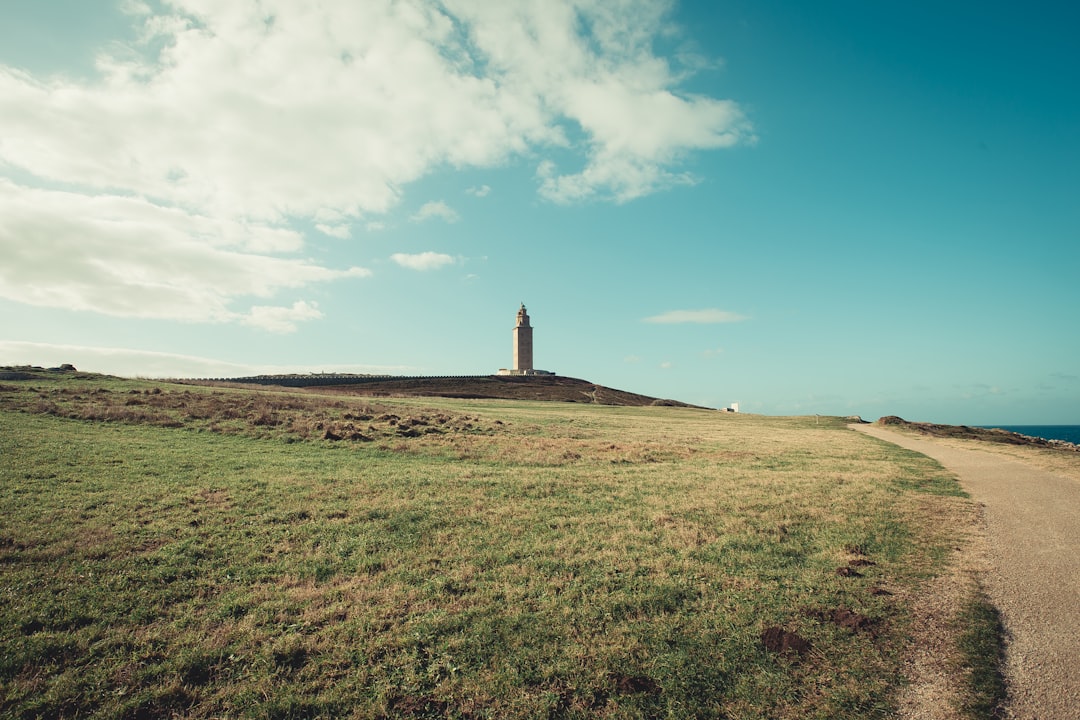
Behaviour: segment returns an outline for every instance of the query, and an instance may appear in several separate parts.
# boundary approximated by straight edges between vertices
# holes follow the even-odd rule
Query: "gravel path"
[[[1007,635],[1006,677],[1010,693],[1006,717],[1021,720],[1080,719],[1080,481],[991,452],[957,447],[945,441],[918,438],[866,424],[857,429],[878,438],[933,458],[959,477],[962,485],[985,510],[990,567],[984,579],[988,593],[1002,615]]]

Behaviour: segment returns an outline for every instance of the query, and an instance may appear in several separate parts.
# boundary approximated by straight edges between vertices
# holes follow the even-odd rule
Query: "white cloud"
[[[555,203],[597,199],[621,202],[696,179],[679,167],[686,154],[754,140],[752,129],[735,102],[680,91],[688,71],[653,53],[657,37],[671,38],[667,0],[507,0],[412,0],[392,3],[327,0],[323,2],[170,0],[166,4],[124,0],[122,7],[140,32],[137,44],[101,48],[94,77],[38,76],[0,64],[0,166],[17,172],[18,182],[1,186],[0,242],[5,253],[0,273],[0,295],[19,302],[128,316],[251,323],[281,330],[318,315],[307,301],[275,308],[236,306],[316,282],[367,274],[362,268],[333,269],[278,254],[302,252],[306,240],[293,224],[306,223],[324,235],[347,240],[355,223],[379,230],[409,184],[439,170],[493,167],[517,160],[537,163],[538,193]],[[456,221],[459,215],[442,201],[425,204],[412,219]],[[403,257],[408,267],[437,267],[453,261],[427,254]],[[491,189],[484,184],[470,191],[481,198]]]
[[[644,93],[607,78],[603,83],[585,82],[567,89],[572,113],[592,137],[585,167],[580,172],[563,175],[556,174],[554,164],[547,163],[539,174],[542,194],[552,200],[562,202],[582,200],[605,194],[618,202],[625,202],[670,186],[695,183],[695,178],[688,173],[671,171],[666,168],[688,150],[728,147],[738,143],[747,133],[746,122],[735,103],[693,96],[682,98],[662,89]]]
[[[239,363],[182,354],[149,351],[127,348],[83,346],[75,345],[0,340],[0,365],[35,365],[45,367],[55,367],[65,363],[74,364],[80,371],[105,373],[128,377],[235,377],[265,374],[336,372],[346,373],[401,374],[416,370],[403,366],[387,366],[344,364],[302,365],[283,365]]]
[[[296,330],[296,323],[309,320],[319,319],[323,317],[322,313],[318,310],[316,303],[309,303],[305,301],[297,301],[290,307],[255,306],[241,319],[243,323],[273,332],[282,333],[292,332]]]
[[[452,256],[445,254],[428,251],[417,254],[396,253],[391,256],[391,260],[401,266],[412,270],[423,271],[438,269],[448,265],[454,264],[458,261]]]
[[[697,323],[702,324],[731,323],[743,321],[748,317],[733,312],[716,309],[704,309],[700,310],[680,310],[670,311],[657,315],[644,318],[643,322],[665,324]]]
[[[132,15],[150,15],[152,12],[151,8],[142,0],[121,0],[119,7],[122,12]]]
[[[69,192],[25,188],[0,178],[0,251],[5,261],[0,266],[0,297],[33,305],[102,313],[107,315],[203,322],[241,321],[268,327],[275,324],[250,319],[267,316],[267,308],[245,312],[232,307],[247,297],[269,298],[281,290],[301,288],[309,284],[371,274],[358,266],[344,271],[328,269],[306,261],[274,257],[265,253],[299,247],[299,235],[289,230],[235,220],[217,219],[159,206],[142,199],[111,195],[93,196]],[[295,306],[283,309],[296,320],[315,317],[297,310]]]
[[[440,218],[448,223],[455,223],[460,219],[459,214],[442,201],[431,201],[423,205],[418,212],[413,215],[411,219],[415,222],[422,222],[434,218]]]
[[[473,196],[482,198],[490,194],[491,190],[490,186],[486,185],[476,186],[478,187],[471,187],[466,190],[467,193]]]
[[[536,91],[542,99],[542,108],[550,112],[548,144],[572,146],[584,154],[584,168],[563,173],[547,158],[540,163],[541,194],[554,201],[567,202],[597,197],[622,202],[676,184],[693,182],[691,175],[669,169],[687,152],[755,141],[752,127],[734,102],[677,92],[680,73],[651,51],[655,38],[672,30],[665,16],[669,3],[646,0],[559,2],[539,4],[457,2],[473,25],[474,37],[487,54],[491,66],[513,80],[516,86]],[[567,136],[567,127],[572,127],[581,137],[573,143]],[[579,27],[588,28],[589,35],[578,34]]]
[[[347,217],[341,213],[332,209],[322,208],[313,215],[316,222],[316,229],[326,235],[341,239],[347,239],[351,237],[351,228]]]
[[[154,12],[144,3],[131,3],[131,22],[140,23],[145,44],[98,56],[99,82],[35,77],[10,67],[0,67],[0,160],[43,178],[105,191],[125,190],[211,215],[275,221],[331,208],[350,218],[386,212],[400,200],[405,185],[441,167],[486,167],[564,146],[576,151],[584,164],[544,179],[540,192],[555,201],[597,197],[625,200],[690,178],[673,168],[684,154],[753,140],[752,129],[735,103],[678,91],[683,72],[652,52],[654,39],[670,31],[666,1],[550,0],[544,3],[461,0],[379,3],[332,0],[312,5],[285,0],[229,3],[174,0]]]
[[[315,226],[323,234],[341,239],[347,239],[351,237],[351,230],[350,226],[345,224],[337,225],[331,225],[320,223]]]

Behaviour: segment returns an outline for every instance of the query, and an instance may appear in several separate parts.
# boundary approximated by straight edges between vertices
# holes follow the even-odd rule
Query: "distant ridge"
[[[619,406],[659,406],[700,407],[677,401],[652,397],[610,388],[580,379],[554,375],[520,376],[487,375],[483,376],[409,376],[326,374],[291,374],[287,375],[264,375],[248,377],[188,380],[182,382],[205,384],[215,383],[233,383],[293,387],[312,387],[355,395],[372,396],[429,396],[466,399],[507,399],[586,403]]]

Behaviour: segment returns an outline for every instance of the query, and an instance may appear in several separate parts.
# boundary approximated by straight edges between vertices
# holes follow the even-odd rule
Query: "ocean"
[[[1049,440],[1062,440],[1080,445],[1080,425],[996,425],[994,426],[980,426],[990,428],[999,428],[1029,436],[1043,438]]]

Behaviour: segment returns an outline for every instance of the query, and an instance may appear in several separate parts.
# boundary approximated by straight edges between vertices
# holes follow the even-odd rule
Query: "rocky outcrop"
[[[1064,441],[1029,436],[997,428],[982,428],[963,425],[957,426],[907,421],[897,416],[883,416],[876,421],[877,425],[901,427],[916,431],[924,435],[939,437],[969,439],[1006,444],[1042,447],[1076,452],[1080,452],[1080,445]]]

